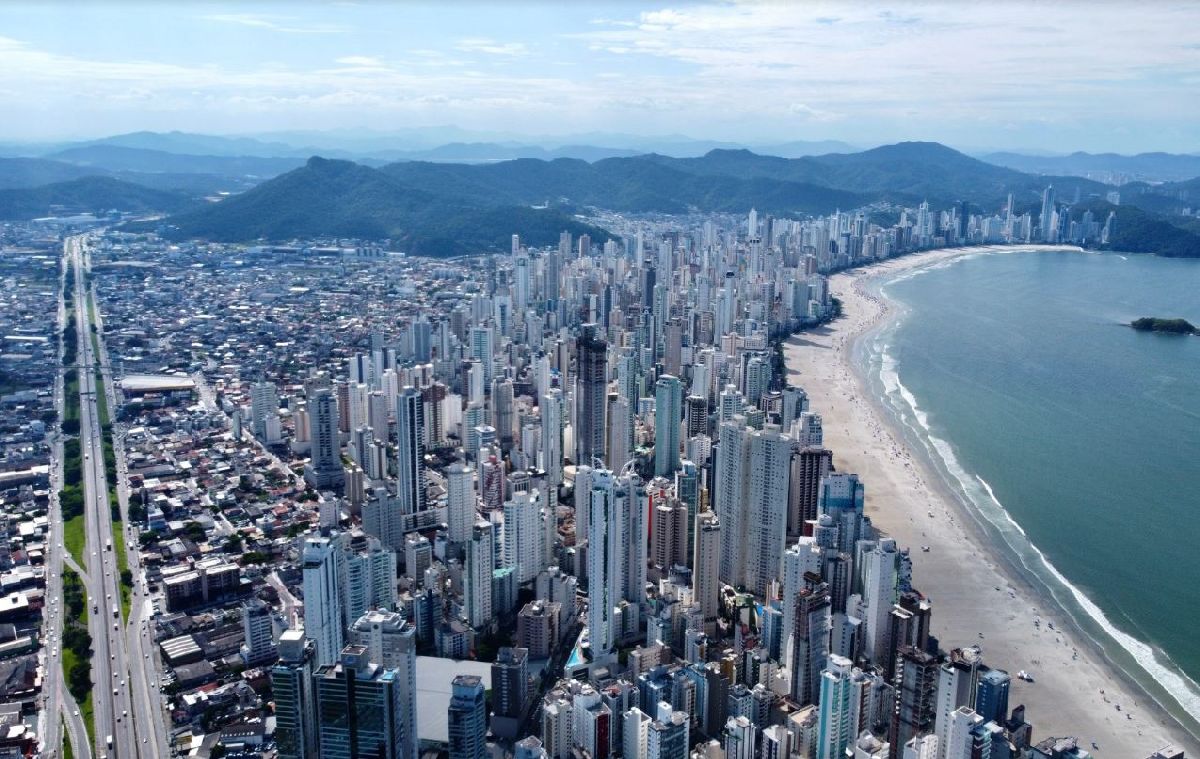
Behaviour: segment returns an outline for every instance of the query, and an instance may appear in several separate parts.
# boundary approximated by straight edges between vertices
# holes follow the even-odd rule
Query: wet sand
[[[813,411],[822,414],[825,445],[833,451],[836,469],[860,474],[865,485],[867,511],[876,525],[912,551],[914,586],[932,600],[932,631],[944,649],[979,645],[987,664],[1013,674],[1009,707],[1026,704],[1026,720],[1033,725],[1035,742],[1050,736],[1076,736],[1080,746],[1100,756],[1142,759],[1167,743],[1176,743],[1193,756],[1198,745],[1141,692],[1136,695],[1090,647],[1062,630],[1068,626],[1007,564],[1003,564],[958,499],[923,459],[914,456],[858,373],[851,356],[856,340],[885,322],[893,308],[867,287],[871,280],[987,250],[957,248],[918,253],[831,276],[830,290],[843,303],[843,315],[828,326],[794,336],[784,346],[790,382],[807,390]],[[1023,669],[1035,676],[1035,683],[1020,682],[1015,675]]]

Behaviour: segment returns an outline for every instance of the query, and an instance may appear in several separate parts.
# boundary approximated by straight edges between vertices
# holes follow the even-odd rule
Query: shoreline
[[[1052,251],[1087,252],[1073,246],[1020,245],[953,248],[919,252],[834,274],[829,289],[843,301],[843,317],[816,330],[795,335],[784,342],[789,381],[806,389],[814,411],[823,415],[826,447],[833,450],[837,470],[860,473],[866,485],[867,512],[877,527],[912,551],[914,585],[933,602],[932,630],[944,649],[980,645],[987,664],[1013,673],[1009,708],[1024,703],[1037,741],[1050,736],[1077,736],[1081,748],[1116,756],[1139,758],[1171,742],[1194,754],[1198,743],[1191,733],[1157,703],[1145,686],[1107,657],[1101,646],[1044,587],[996,542],[986,525],[921,444],[915,446],[874,386],[865,348],[879,331],[890,327],[903,311],[878,293],[879,287],[897,275],[971,256],[1007,252]],[[1025,683],[1014,676],[1020,668],[1032,672],[1037,682]]]

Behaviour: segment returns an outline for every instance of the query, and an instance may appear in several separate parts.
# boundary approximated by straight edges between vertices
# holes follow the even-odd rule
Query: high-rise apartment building
[[[314,675],[318,721],[318,737],[321,759],[410,759],[409,744],[405,738],[402,714],[404,695],[396,672],[368,661],[366,647],[350,645],[343,648],[337,663],[321,666]]]
[[[345,485],[345,472],[341,460],[338,402],[329,388],[318,388],[315,392],[308,406],[311,417],[311,453],[310,462],[305,466],[304,477],[306,482],[315,489],[339,492]]]
[[[682,406],[682,384],[676,376],[664,375],[657,380],[655,387],[655,476],[670,477],[679,468],[680,458],[680,437]]]
[[[426,490],[424,464],[425,436],[423,425],[424,405],[420,392],[411,386],[404,386],[397,398],[396,422],[397,432],[397,495],[401,513],[407,515],[426,510]]]
[[[601,335],[601,328],[595,324],[584,324],[577,345],[577,364],[574,425],[577,463],[592,465],[594,460],[605,457],[605,431],[607,384],[607,343]]]
[[[485,698],[485,690],[481,677],[470,675],[458,675],[453,679],[451,699],[447,710],[448,746],[450,759],[484,759],[487,755],[486,743],[487,725],[487,712]]]

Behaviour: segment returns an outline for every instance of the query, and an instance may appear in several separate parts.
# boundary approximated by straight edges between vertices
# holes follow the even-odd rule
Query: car
[[[77,717],[79,716],[79,712],[78,710],[74,710],[73,712],[73,716]]]

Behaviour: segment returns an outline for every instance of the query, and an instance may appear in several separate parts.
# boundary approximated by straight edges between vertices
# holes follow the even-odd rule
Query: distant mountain
[[[1110,153],[1095,154],[1083,152],[1077,152],[1064,156],[1038,156],[1007,152],[999,152],[981,156],[983,161],[1029,173],[1081,176],[1105,182],[1122,183],[1131,179],[1152,182],[1177,181],[1200,177],[1200,156],[1159,152],[1125,155]]]
[[[237,137],[197,134],[178,131],[164,132],[143,131],[112,136],[76,144],[70,147],[110,146],[188,155],[239,157],[245,156],[268,157],[290,156],[296,154],[297,147],[281,142],[269,142],[248,137]]]
[[[226,176],[252,176],[268,178],[304,165],[304,158],[276,157],[199,155],[174,153],[142,148],[103,144],[69,148],[46,157],[54,160],[112,171],[129,171],[145,173],[175,173],[179,174],[198,173]]]
[[[695,174],[731,176],[750,176],[816,184],[855,193],[910,202],[925,199],[936,205],[945,205],[963,199],[991,208],[1004,201],[1007,193],[1013,192],[1020,201],[1038,193],[1051,180],[1062,193],[1079,188],[1083,196],[1101,193],[1107,189],[1099,183],[1079,178],[1042,178],[985,163],[938,143],[922,142],[904,142],[855,153],[843,153],[792,159],[762,155],[746,150],[716,150],[699,158],[677,159],[654,155],[654,160],[666,166]]]
[[[0,158],[0,189],[14,189],[27,188],[54,183],[67,181],[99,173],[108,173],[59,161],[40,158]]]
[[[927,199],[937,208],[962,200],[985,212],[999,211],[1013,195],[1018,213],[1037,207],[1043,188],[1052,182],[1060,199],[1078,198],[1077,208],[1102,203],[1109,186],[1079,177],[1036,176],[983,162],[936,143],[901,143],[856,153],[787,159],[740,150],[715,150],[696,158],[673,158],[661,155],[607,158],[591,162],[570,158],[544,160],[529,158],[487,163],[398,162],[375,169],[355,163],[314,158],[304,166],[215,205],[169,219],[177,234],[222,240],[273,239],[329,235],[395,239],[407,250],[421,253],[448,254],[503,247],[513,231],[538,244],[556,241],[559,229],[578,230],[580,223],[560,210],[566,207],[591,207],[629,213],[746,212],[751,208],[784,216],[813,215],[860,207],[882,200],[911,204]],[[1116,246],[1161,245],[1165,255],[1188,255],[1190,231],[1157,207],[1174,208],[1193,188],[1184,184],[1150,188],[1119,207]]]
[[[178,212],[195,205],[195,200],[181,193],[160,191],[109,177],[91,176],[30,188],[0,190],[0,220],[24,220],[46,216],[82,213],[106,213],[112,210],[131,212]]]
[[[347,161],[312,158],[302,167],[266,182],[242,194],[204,208],[167,219],[171,235],[182,238],[201,237],[220,241],[283,240],[299,237],[336,236],[395,240],[408,252],[425,255],[452,255],[506,247],[512,233],[518,233],[535,245],[551,244],[562,230],[591,234],[597,240],[607,239],[607,232],[587,225],[558,210],[508,206],[502,203],[477,204],[458,196],[441,195],[399,182],[381,171]]]
[[[613,157],[639,155],[638,151],[600,147],[588,145],[570,145],[549,149],[534,145],[494,143],[450,143],[430,149],[420,150],[388,150],[373,152],[370,157],[395,161],[406,161],[410,160],[440,162],[485,163],[522,158],[535,158],[543,160],[552,160],[556,158],[574,158],[590,161]]]
[[[744,212],[753,207],[765,212],[796,214],[822,213],[867,203],[874,198],[814,184],[751,176],[691,174],[663,163],[660,156],[606,159],[592,163],[574,159],[539,160],[523,159],[487,165],[453,165],[424,162],[401,162],[384,167],[380,170],[397,181],[442,195],[466,198],[478,203],[497,202],[531,204],[557,200],[618,211],[635,212],[683,213],[690,210]]]

